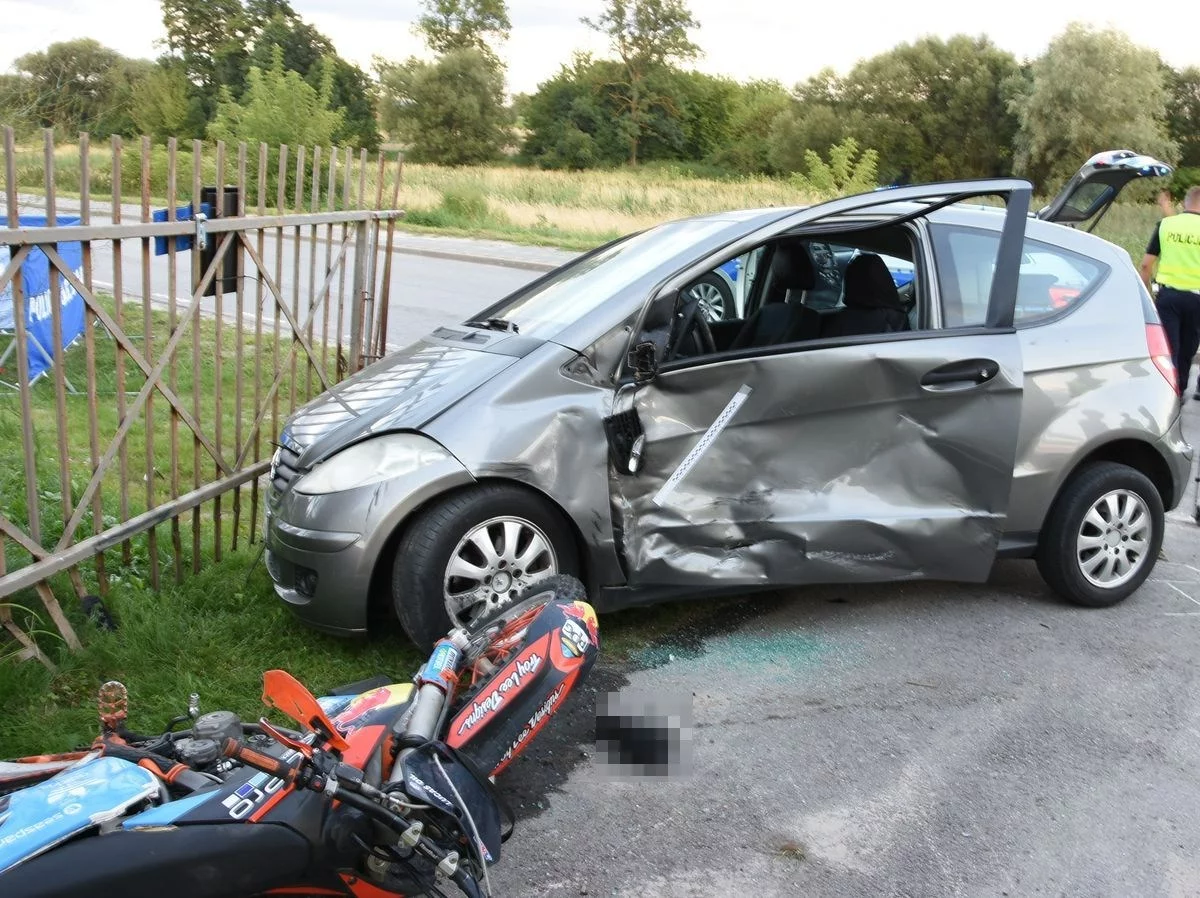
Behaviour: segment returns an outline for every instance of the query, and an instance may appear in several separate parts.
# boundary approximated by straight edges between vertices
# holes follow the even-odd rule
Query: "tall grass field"
[[[306,152],[301,179],[301,202],[297,204],[296,150],[288,155],[284,205],[307,210],[312,207],[315,180],[319,207],[373,204],[377,195],[389,206],[399,176],[398,206],[408,213],[401,227],[449,234],[488,237],[581,250],[668,220],[725,210],[808,205],[830,197],[817,196],[790,179],[750,176],[719,178],[697,176],[680,165],[652,164],[635,169],[591,170],[582,172],[550,171],[514,165],[451,167],[397,162],[397,153],[385,152],[384,184],[379,184],[377,157],[368,158],[364,173],[360,157],[351,153],[351,178],[345,179],[346,152],[338,149],[332,202],[329,195],[330,149],[323,149],[319,170],[313,173],[311,149]],[[1118,203],[1100,224],[1097,234],[1123,247],[1139,260],[1159,212],[1149,200],[1151,191],[1130,189],[1142,201]],[[43,194],[46,181],[43,148],[30,146],[16,151],[15,179],[22,193]],[[88,185],[94,200],[111,198],[115,180],[112,148],[107,143],[90,147]],[[55,153],[55,189],[63,196],[79,196],[83,171],[78,147],[60,144]],[[121,149],[119,188],[124,202],[137,204],[141,198],[143,166],[141,146],[133,141]],[[168,156],[165,146],[150,147],[147,186],[154,207],[166,205]],[[178,149],[176,191],[182,202],[190,195],[195,161],[189,141]],[[278,150],[272,148],[267,156],[267,189],[262,204],[271,212],[278,206]],[[246,161],[247,210],[258,209],[258,150],[250,146]],[[215,148],[207,143],[202,147],[201,178],[204,184],[216,183],[218,169]],[[238,178],[238,147],[225,148],[224,183],[235,184]]]

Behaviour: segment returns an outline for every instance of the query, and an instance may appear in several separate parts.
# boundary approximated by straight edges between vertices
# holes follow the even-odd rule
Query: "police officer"
[[[1154,279],[1159,285],[1156,304],[1171,350],[1177,373],[1180,396],[1186,391],[1193,359],[1200,348],[1200,185],[1187,191],[1183,213],[1169,216],[1160,221],[1150,241],[1140,267],[1141,275],[1148,288]],[[1200,381],[1193,398],[1200,400]]]

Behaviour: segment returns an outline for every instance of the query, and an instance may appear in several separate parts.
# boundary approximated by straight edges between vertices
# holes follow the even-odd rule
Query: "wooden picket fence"
[[[29,631],[39,603],[69,647],[80,645],[58,597],[107,593],[115,579],[137,578],[157,589],[165,576],[180,580],[226,550],[259,539],[260,485],[282,422],[291,411],[384,352],[402,159],[342,149],[192,142],[188,155],[173,138],[162,148],[143,137],[134,149],[117,137],[99,153],[85,134],[64,148],[46,131],[40,148],[17,147],[11,127],[3,130],[6,227],[1,227],[0,302],[11,302],[13,326],[4,358],[15,360],[15,378],[0,389],[0,622],[17,656],[50,663]],[[25,295],[22,268],[35,260],[48,266],[52,365],[38,382],[31,381],[27,314],[47,297]],[[64,292],[85,306],[81,345],[64,348]],[[64,260],[62,246],[79,243],[79,268]],[[207,197],[213,212],[205,222],[189,217]],[[44,216],[45,223],[21,224],[22,214]],[[135,181],[138,189],[128,197],[123,186]],[[64,214],[79,224],[59,225]]]

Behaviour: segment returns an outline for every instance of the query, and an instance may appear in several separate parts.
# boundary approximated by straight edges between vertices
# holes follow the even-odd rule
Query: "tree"
[[[539,85],[537,92],[522,101],[523,124],[526,132],[521,156],[544,167],[573,169],[621,164],[629,159],[627,96],[622,85],[626,72],[621,62],[594,59],[588,54],[578,54],[551,79]],[[734,140],[733,116],[737,114],[739,86],[728,79],[662,66],[654,70],[645,82],[645,93],[659,97],[661,101],[645,108],[644,127],[638,141],[638,160],[703,160],[713,158]]]
[[[895,48],[856,65],[841,85],[840,103],[862,116],[861,129],[853,133],[863,143],[879,150],[885,179],[901,178],[917,182],[1006,175],[1011,169],[1011,149],[1017,126],[1016,116],[1008,109],[1004,86],[1019,72],[1014,55],[998,48],[986,38],[957,35],[947,40],[929,37]]]
[[[620,77],[619,64],[605,61],[597,62],[589,54],[577,53],[555,76],[540,84],[537,91],[522,102],[522,116],[526,133],[521,152],[523,157],[546,168],[580,169],[620,163],[627,156],[627,146],[617,126],[617,106],[611,102],[609,83]]]
[[[688,36],[688,30],[699,27],[683,0],[606,0],[606,8],[595,20],[584,18],[582,23],[607,36],[623,67],[623,78],[618,84],[622,89],[623,110],[622,121],[630,165],[637,165],[639,145],[650,125],[652,111],[670,103],[669,98],[654,90],[650,82],[656,72],[672,62],[681,62],[695,58],[700,51]]]
[[[170,54],[181,61],[185,74],[196,88],[199,97],[212,99],[222,85],[240,93],[248,56],[246,48],[251,38],[251,23],[240,0],[162,0],[163,22],[167,36],[165,44]]]
[[[342,111],[330,108],[332,85],[332,71],[327,68],[319,91],[310,86],[297,72],[284,70],[282,63],[282,54],[277,50],[271,67],[265,71],[255,66],[250,68],[247,78],[247,88],[240,102],[236,101],[228,88],[222,88],[215,117],[208,127],[208,137],[213,140],[263,142],[273,146],[285,143],[312,146],[330,144],[342,123]]]
[[[1015,158],[1017,172],[1032,179],[1041,188],[1052,188],[1071,174],[1087,158],[1100,150],[1126,148],[1172,160],[1177,148],[1167,135],[1164,81],[1156,52],[1136,45],[1123,33],[1113,29],[1097,31],[1075,22],[1050,43],[1045,53],[1032,64],[1030,85],[1010,102],[1019,119]]]
[[[827,154],[831,148],[849,138],[851,134],[863,132],[862,115],[857,111],[826,103],[794,101],[770,123],[766,144],[768,170],[775,173],[800,172],[808,166],[808,153],[813,152],[821,156]]]
[[[31,92],[28,78],[17,74],[0,74],[0,122],[13,127],[20,137],[36,130],[38,126],[35,98]]]
[[[1016,118],[1007,105],[1008,86],[1020,71],[1013,55],[996,47],[986,38],[957,35],[946,40],[931,37],[904,44],[856,64],[844,78],[827,69],[796,87],[792,107],[776,120],[771,132],[769,157],[775,170],[796,171],[807,165],[807,150],[823,154],[849,137],[879,150],[883,177],[887,180],[924,181],[1005,175],[1011,169],[1011,146],[1016,130]]]
[[[328,69],[331,75],[330,93],[332,108],[343,110],[342,121],[332,139],[372,149],[378,146],[375,91],[365,72],[338,56],[329,38],[303,20],[286,0],[161,0],[170,56],[178,61],[190,85],[189,99],[207,121],[216,115],[215,105],[223,87],[233,99],[242,97],[248,88],[248,72],[252,66],[264,72],[272,67],[276,50],[281,51],[283,70],[298,72],[319,95]]]
[[[508,39],[511,26],[505,0],[423,0],[424,13],[418,20],[415,30],[424,38],[428,46],[437,54],[473,48],[489,57],[495,65],[500,65],[490,44]]]
[[[1200,67],[1193,66],[1177,71],[1166,66],[1164,70],[1168,95],[1166,124],[1169,137],[1178,145],[1180,166],[1200,167]]]
[[[179,65],[168,62],[158,66],[133,88],[131,116],[140,133],[149,135],[161,143],[170,137],[202,137],[205,125],[202,119],[197,121],[197,108],[191,101],[188,81]]]
[[[314,89],[319,89],[327,64],[332,68],[331,105],[343,111],[343,122],[333,139],[339,143],[349,142],[374,151],[379,145],[376,99],[374,85],[362,70],[338,56],[332,42],[318,30],[298,17],[285,0],[251,0],[246,13],[252,24],[250,30],[255,36],[249,63],[263,69],[270,68],[276,49],[282,54],[283,69],[299,72]]]
[[[736,134],[732,120],[739,107],[743,92],[740,85],[730,79],[699,72],[665,67],[657,72],[651,85],[670,100],[666,110],[672,114],[663,117],[659,131],[665,141],[660,151],[665,158],[676,157],[685,160],[706,160],[730,146]],[[656,155],[653,146],[648,154],[643,151],[643,159]]]
[[[780,171],[771,160],[771,136],[779,119],[790,111],[791,98],[782,85],[773,81],[753,81],[737,86],[737,91],[730,101],[728,133],[710,156],[710,161],[720,167],[744,174]]]
[[[19,79],[20,104],[31,122],[43,127],[56,127],[66,131],[86,130],[101,137],[116,133],[127,134],[134,130],[130,115],[134,85],[152,70],[153,64],[144,60],[132,60],[90,38],[52,44],[45,50],[23,55],[13,64]]]
[[[411,59],[401,65],[377,59],[376,64],[384,97],[383,118],[385,128],[396,133],[410,145],[409,155],[412,160],[454,165],[483,163],[495,159],[511,137],[509,114],[504,105],[504,78],[491,57],[479,49],[467,48],[446,52],[434,63]]]

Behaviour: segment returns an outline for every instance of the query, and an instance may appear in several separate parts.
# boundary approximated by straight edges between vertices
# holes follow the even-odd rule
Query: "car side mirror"
[[[652,341],[644,341],[635,345],[630,352],[629,364],[634,373],[634,379],[636,383],[645,383],[653,379],[656,375],[658,370],[657,347]]]

